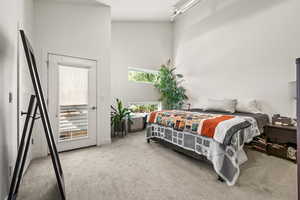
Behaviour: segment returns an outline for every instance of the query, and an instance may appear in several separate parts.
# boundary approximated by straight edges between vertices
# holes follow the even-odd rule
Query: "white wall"
[[[110,31],[111,27],[110,8],[99,4],[69,3],[63,3],[47,1],[35,1],[35,21],[36,41],[37,47],[35,52],[38,57],[38,62],[43,81],[43,85],[46,86],[47,80],[47,55],[49,52],[59,54],[93,59],[97,60],[97,77],[98,81],[97,90],[98,109],[97,124],[98,144],[110,143],[110,82]],[[43,132],[37,132],[35,136],[34,157],[39,157],[47,154],[47,148],[44,137]]]
[[[0,198],[3,199],[7,195],[9,179],[8,174],[9,165],[13,163],[14,157],[16,155],[17,141],[17,130],[12,126],[16,116],[12,114],[16,111],[16,100],[11,104],[8,103],[8,94],[11,90],[16,96],[16,84],[12,81],[17,79],[14,75],[14,72],[16,72],[17,62],[17,22],[18,18],[17,1],[7,0],[1,5],[0,14],[0,73],[1,79],[0,88],[2,95],[0,105],[0,151]]]
[[[9,166],[13,166],[17,155],[17,123],[17,68],[22,69],[26,66],[18,52],[19,47],[18,40],[19,35],[18,30],[18,25],[29,33],[28,35],[32,40],[32,23],[33,1],[29,0],[18,0],[5,0],[1,1],[0,12],[0,90],[3,94],[0,98],[0,200],[4,199],[7,194],[9,185]],[[13,95],[13,99],[12,103],[8,103],[8,94],[10,91]]]
[[[290,116],[295,116],[295,108],[289,93],[288,82],[295,80],[295,58],[300,56],[300,0],[228,0],[222,1],[216,0],[204,1],[204,2],[186,14],[179,17],[175,24],[175,45],[174,52],[175,60],[178,71],[184,74],[186,81],[185,85],[191,97],[192,107],[198,107],[205,102],[206,97],[225,98],[255,98],[261,102],[264,111],[270,114],[277,113]]]
[[[131,102],[158,101],[159,97],[158,93],[151,84],[128,82],[128,67],[142,68],[147,69],[158,70],[161,64],[165,63],[170,58],[172,58],[173,48],[173,27],[171,23],[167,22],[112,22],[112,39],[111,74],[112,98],[120,98],[126,103]]]
[[[18,91],[18,107],[17,111],[19,119],[18,126],[18,137],[19,141],[21,140],[23,128],[25,123],[26,115],[21,116],[21,112],[27,110],[30,98],[30,97],[34,92],[32,82],[29,71],[21,38],[19,36],[18,47],[19,45],[18,59],[19,57],[18,64],[18,81],[19,79],[18,86],[19,90]],[[33,16],[34,18],[34,0],[20,0],[19,6],[21,7],[20,12],[21,16],[19,20],[19,28],[24,30],[28,39],[29,39],[32,46],[34,47],[34,29],[33,25],[34,21]],[[25,171],[29,165],[32,158],[32,150],[31,145],[28,152],[26,163],[25,166]]]

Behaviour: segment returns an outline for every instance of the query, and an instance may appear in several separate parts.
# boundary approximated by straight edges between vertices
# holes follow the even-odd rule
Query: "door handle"
[[[21,111],[21,116],[29,114],[25,111]]]
[[[98,108],[96,106],[92,106],[91,108],[92,110],[96,110]]]

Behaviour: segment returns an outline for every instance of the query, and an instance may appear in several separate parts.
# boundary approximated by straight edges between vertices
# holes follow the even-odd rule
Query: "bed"
[[[247,161],[247,156],[243,148],[245,143],[251,142],[253,138],[261,134],[265,125],[269,122],[268,116],[264,114],[238,113],[231,114],[227,113],[206,111],[199,109],[192,109],[188,111],[177,110],[169,111],[159,111],[150,113],[147,120],[147,126],[146,137],[147,141],[154,140],[170,144],[180,150],[184,150],[183,153],[204,157],[211,162],[220,180],[224,181],[230,186],[235,185],[240,173],[240,165]]]

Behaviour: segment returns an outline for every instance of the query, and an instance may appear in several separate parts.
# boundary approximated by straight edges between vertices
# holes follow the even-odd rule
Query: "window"
[[[59,142],[68,140],[72,140],[80,138],[84,138],[88,137],[88,112],[89,108],[88,103],[88,90],[89,70],[88,68],[84,68],[65,66],[59,65],[59,96],[60,112],[59,117]]]
[[[157,79],[158,73],[158,71],[152,70],[143,69],[135,68],[128,68],[128,80],[130,81],[142,83],[149,83],[153,84]]]
[[[129,103],[129,107],[133,113],[149,113],[154,111],[161,110],[161,102],[138,102],[134,103]]]

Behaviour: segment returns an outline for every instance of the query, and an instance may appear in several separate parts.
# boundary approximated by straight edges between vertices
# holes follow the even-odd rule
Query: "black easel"
[[[58,188],[60,192],[62,200],[66,200],[65,192],[64,177],[60,161],[53,134],[48,113],[44,96],[41,85],[36,65],[35,57],[31,46],[23,30],[20,30],[20,33],[26,57],[35,94],[31,96],[28,108],[22,136],[21,141],[13,174],[12,182],[11,182],[9,194],[7,200],[16,200],[21,180],[23,175],[24,169],[25,164],[32,135],[32,130],[34,126],[34,123],[37,118],[37,112],[39,109],[39,114],[42,121],[43,126],[45,134],[55,173],[57,181]],[[30,127],[28,132],[28,126],[30,122]]]
[[[31,96],[26,116],[27,114],[25,121],[20,144],[19,148],[15,167],[9,193],[8,199],[16,199],[19,188],[20,183],[24,170],[24,168],[26,160],[28,154],[28,150],[29,148],[32,135],[32,130],[36,119],[37,111],[38,106],[37,108],[36,100],[34,95]],[[30,124],[29,133],[28,130],[28,125]],[[34,113],[33,111],[34,108]]]
[[[296,70],[297,80],[296,84],[297,86],[297,180],[298,188],[297,186],[298,192],[298,200],[300,199],[300,162],[299,164],[300,160],[300,58],[297,58],[296,61],[297,66]]]

